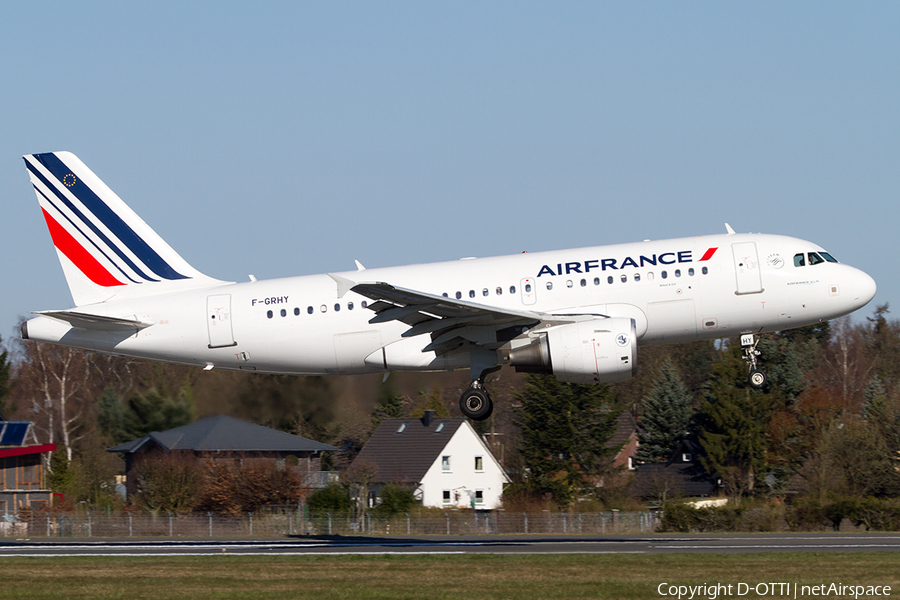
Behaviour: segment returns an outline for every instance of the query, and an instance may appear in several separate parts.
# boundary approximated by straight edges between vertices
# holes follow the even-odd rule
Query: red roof
[[[56,444],[43,444],[41,445],[25,446],[13,448],[0,449],[0,458],[25,455],[35,454],[47,452],[51,452],[56,450]]]

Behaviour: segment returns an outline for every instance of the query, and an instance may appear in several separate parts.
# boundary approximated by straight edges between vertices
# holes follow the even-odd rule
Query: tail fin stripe
[[[94,283],[101,286],[107,287],[125,285],[119,281],[105,268],[64,228],[42,207],[42,212],[46,222],[55,246],[86,276]]]
[[[48,205],[65,218],[71,226],[73,230],[82,235],[96,250],[101,255],[125,278],[134,283],[139,284],[144,283],[132,277],[127,273],[114,261],[109,256],[91,237],[85,234],[79,226],[46,195],[37,186],[33,186],[37,194],[46,201]],[[64,232],[72,241],[80,247],[83,252],[90,254],[90,252],[77,242],[73,236],[55,219],[42,207],[45,219],[52,219],[56,226]],[[51,230],[51,236],[56,246],[77,266],[80,264],[57,244],[57,237],[53,232],[52,227],[48,220],[48,226]],[[92,255],[91,260],[100,264]],[[95,280],[89,276],[93,281]]]
[[[27,166],[32,173],[39,178],[44,185],[83,223],[108,247],[115,252],[118,257],[131,268],[134,272],[147,281],[154,282],[158,280],[147,275],[115,244],[92,222],[58,189],[37,169],[29,163]]]
[[[54,153],[34,155],[36,159],[63,185],[95,216],[156,275],[168,280],[187,279],[188,277],[177,272],[158,254],[117,214],[91,189],[78,178],[72,176],[71,171]],[[67,177],[66,183],[62,180]]]

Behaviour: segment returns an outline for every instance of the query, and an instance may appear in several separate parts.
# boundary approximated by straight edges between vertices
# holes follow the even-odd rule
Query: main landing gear
[[[759,341],[753,334],[741,335],[741,342],[743,354],[742,358],[749,363],[750,371],[748,380],[751,387],[755,389],[761,389],[766,385],[767,377],[765,373],[757,367],[757,358],[762,353],[756,348]]]
[[[470,419],[479,421],[488,419],[491,415],[493,411],[493,403],[484,386],[484,379],[486,375],[499,369],[501,367],[498,366],[484,371],[478,379],[472,381],[468,389],[464,391],[459,400],[459,407],[462,413]]]

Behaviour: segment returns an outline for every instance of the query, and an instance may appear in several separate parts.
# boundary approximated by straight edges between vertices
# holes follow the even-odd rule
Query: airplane
[[[822,322],[851,313],[867,304],[876,295],[876,282],[863,271],[841,263],[815,243],[780,235],[736,233],[728,224],[722,234],[370,269],[356,261],[356,271],[321,274],[236,283],[211,278],[194,269],[71,152],[55,152],[23,156],[73,298],[74,308],[38,311],[21,326],[21,338],[113,354],[213,368],[280,374],[388,374],[395,370],[469,370],[471,384],[459,399],[460,412],[474,420],[488,419],[494,407],[484,384],[486,376],[506,365],[522,372],[553,374],[560,382],[601,383],[624,380],[636,374],[638,345],[675,343],[740,336],[751,387],[762,388],[767,376],[758,366],[760,334]]]

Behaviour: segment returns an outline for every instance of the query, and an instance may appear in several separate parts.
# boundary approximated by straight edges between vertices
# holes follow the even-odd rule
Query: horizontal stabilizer
[[[39,315],[63,321],[77,328],[98,331],[121,331],[138,330],[146,328],[154,324],[136,320],[104,316],[70,311],[61,310],[59,311],[40,311],[32,313]]]

